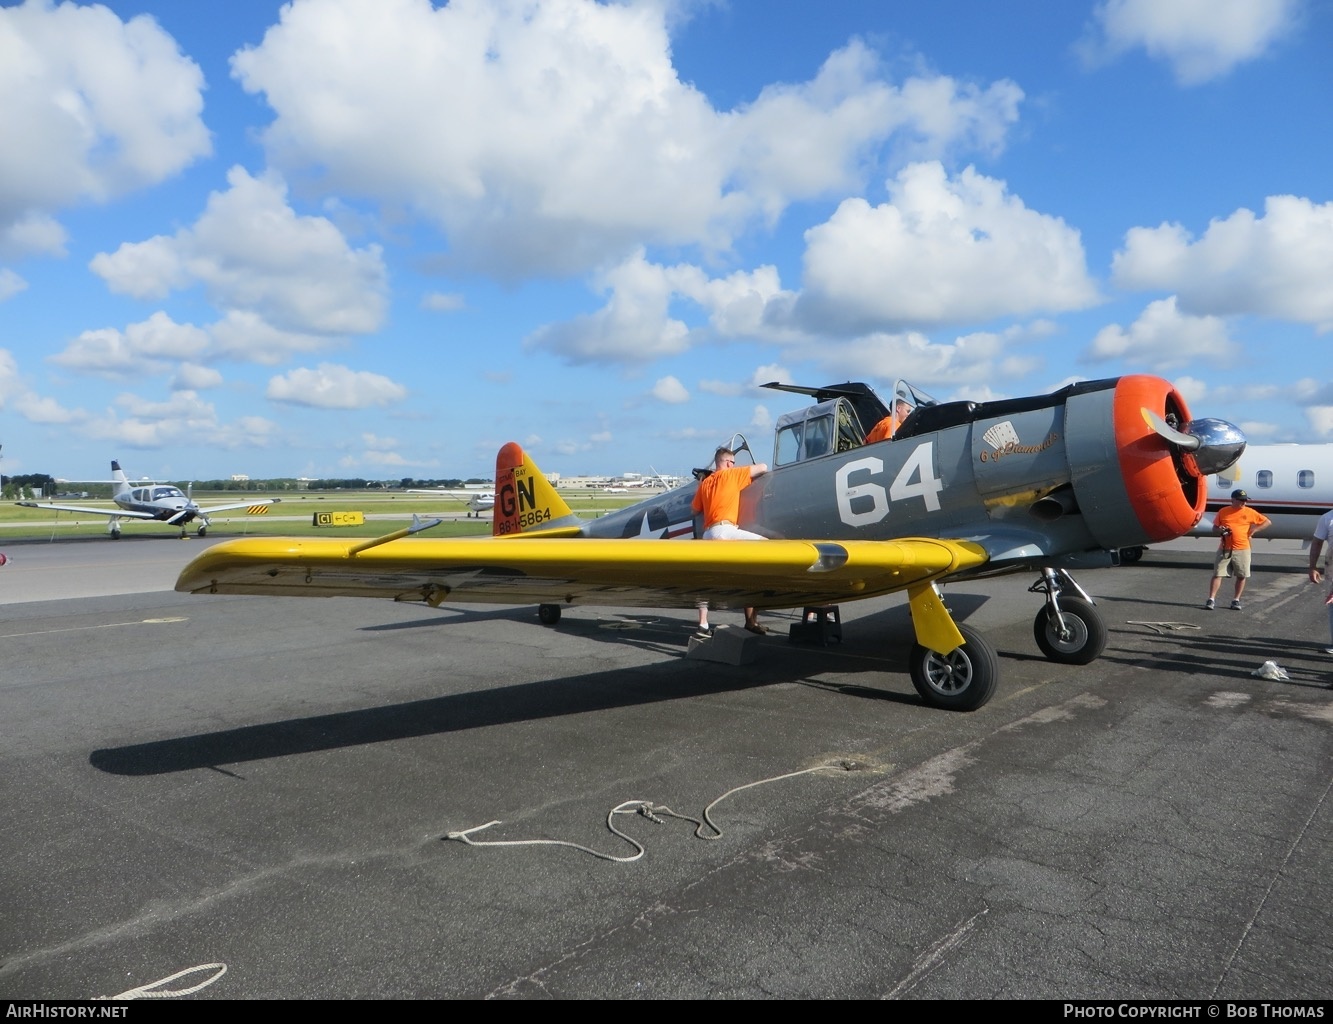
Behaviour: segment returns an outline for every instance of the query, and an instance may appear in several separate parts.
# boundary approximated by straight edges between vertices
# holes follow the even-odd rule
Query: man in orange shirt
[[[702,513],[704,528],[702,540],[765,540],[764,536],[740,529],[738,525],[740,494],[755,479],[768,471],[767,465],[761,463],[741,467],[735,466],[735,452],[725,447],[716,450],[712,472],[699,485],[692,503],[694,513]],[[745,629],[754,633],[767,633],[766,629],[758,623],[755,609],[748,606],[745,610]],[[699,635],[708,636],[711,632],[707,619],[707,602],[701,602],[699,606]]]
[[[866,436],[865,443],[868,444],[887,439],[893,436],[897,429],[912,411],[912,407],[903,398],[898,398],[895,402],[893,412],[879,421]]]
[[[1248,496],[1244,489],[1231,492],[1231,506],[1218,512],[1214,519],[1213,532],[1220,536],[1221,540],[1214,564],[1214,573],[1204,608],[1211,611],[1215,606],[1215,599],[1224,577],[1235,576],[1234,597],[1229,607],[1233,610],[1242,610],[1241,596],[1250,575],[1251,559],[1251,538],[1272,523],[1269,518],[1247,506]]]

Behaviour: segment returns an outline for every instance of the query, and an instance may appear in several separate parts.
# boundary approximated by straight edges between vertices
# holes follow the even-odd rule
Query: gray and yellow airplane
[[[517,443],[498,451],[493,537],[431,540],[411,536],[417,525],[370,541],[257,538],[222,542],[186,565],[175,589],[200,594],[385,597],[400,601],[538,604],[541,622],[556,624],[563,606],[590,605],[690,608],[810,608],[907,591],[916,640],[907,667],[918,692],[930,706],[967,711],[983,706],[996,689],[999,671],[995,649],[978,631],[955,622],[941,599],[938,584],[1020,571],[1040,574],[1028,591],[1043,595],[1034,623],[1035,641],[1048,660],[1087,665],[1101,653],[1108,635],[1103,618],[1069,571],[1113,564],[1120,549],[1185,535],[1204,515],[1208,478],[1240,458],[1246,438],[1226,421],[1192,418],[1183,396],[1161,378],[1139,375],[1074,384],[1048,395],[982,403],[940,403],[901,382],[894,393],[914,407],[890,439],[865,445],[865,432],[889,412],[870,386],[854,382],[824,387],[771,386],[815,400],[778,420],[771,469],[743,491],[739,526],[769,538],[766,542],[656,543],[693,537],[699,532],[690,505],[699,479],[592,521],[576,516]]]
[[[120,539],[122,519],[151,520],[180,527],[180,536],[186,536],[186,525],[198,520],[197,535],[204,538],[210,523],[209,516],[217,512],[243,508],[258,509],[280,502],[280,498],[254,498],[243,501],[201,508],[189,495],[173,485],[142,481],[135,483],[130,481],[116,460],[111,461],[114,509],[31,501],[15,502],[20,506],[108,517],[107,532],[112,539]]]

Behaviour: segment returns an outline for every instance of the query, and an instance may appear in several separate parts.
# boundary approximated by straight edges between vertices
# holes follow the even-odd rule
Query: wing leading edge
[[[159,517],[151,513],[134,511],[117,508],[110,509],[36,502],[30,501],[19,501],[14,503],[19,506],[56,511],[63,511],[91,515],[132,519],[153,520]]]
[[[934,617],[923,596],[937,580],[987,563],[986,551],[974,543],[926,538],[833,542],[774,540],[761,543],[658,543],[613,539],[551,539],[535,537],[516,544],[487,538],[405,539],[355,553],[347,541],[255,538],[226,541],[197,556],[182,572],[174,588],[179,592],[327,597],[340,596],[380,597],[403,601],[518,604],[543,603],[691,608],[705,598],[714,607],[784,608],[840,603],[909,589],[914,613]],[[949,620],[950,648],[959,642]]]

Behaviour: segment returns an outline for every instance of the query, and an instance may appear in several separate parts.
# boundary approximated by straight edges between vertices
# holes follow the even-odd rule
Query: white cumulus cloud
[[[1124,288],[1175,291],[1183,311],[1210,315],[1257,314],[1314,326],[1322,332],[1333,329],[1333,289],[1328,285],[1333,261],[1333,202],[1316,204],[1305,198],[1285,195],[1266,198],[1263,217],[1243,208],[1226,218],[1212,221],[1201,238],[1196,239],[1180,224],[1164,224],[1156,228],[1134,228],[1126,234],[1125,245],[1113,259],[1113,281]]]
[[[18,274],[7,268],[0,268],[0,303],[28,288],[27,282]]]
[[[181,54],[174,40],[147,14],[124,21],[105,6],[29,0],[23,4],[0,7],[0,198],[0,238],[10,250],[51,251],[51,242],[62,235],[50,215],[61,208],[85,201],[99,202],[166,179],[210,151],[210,136],[202,120],[204,80],[198,65]]]
[[[920,76],[894,85],[864,43],[853,41],[831,54],[811,81],[768,87],[750,102],[722,111],[678,75],[672,61],[672,3],[600,3],[593,0],[456,0],[444,6],[418,0],[293,0],[260,43],[233,56],[233,76],[249,91],[262,95],[276,115],[263,137],[271,164],[323,188],[421,212],[446,236],[451,260],[501,277],[581,273],[622,259],[640,245],[698,245],[720,250],[755,220],[773,221],[791,202],[842,192],[864,179],[879,150],[896,143],[933,157],[959,147],[997,149],[1016,120],[1023,92],[1009,80],[974,86],[939,76]]]
[[[164,313],[158,311],[145,321],[129,325],[123,332],[113,328],[94,329],[83,332],[61,352],[50,357],[51,362],[76,372],[114,378],[142,374],[162,372],[174,362],[198,357],[209,347],[210,340],[207,332],[193,325],[176,323]]]
[[[1181,367],[1202,359],[1217,366],[1233,362],[1240,353],[1240,346],[1230,339],[1225,320],[1214,316],[1191,316],[1178,310],[1176,298],[1172,296],[1149,304],[1135,322],[1126,329],[1117,324],[1107,326],[1098,332],[1083,357],[1087,361],[1125,360],[1136,366],[1149,367],[1158,372]]]
[[[1266,54],[1279,39],[1295,27],[1302,0],[1104,0],[1093,10],[1094,25],[1080,47],[1088,61],[1098,63],[1140,47],[1151,57],[1168,62],[1180,84],[1194,85],[1226,75],[1236,66]]]
[[[890,202],[873,207],[862,198],[845,199],[828,222],[808,230],[803,289],[793,315],[810,330],[859,332],[943,325],[1040,312],[1079,310],[1098,302],[1097,289],[1087,273],[1080,233],[1060,219],[1030,209],[1001,182],[968,169],[950,179],[938,161],[907,166],[889,185]]]
[[[150,300],[197,283],[203,286],[211,302],[219,308],[258,317],[277,331],[337,335],[374,332],[382,323],[388,277],[378,245],[354,250],[336,226],[324,217],[299,216],[288,203],[285,183],[273,175],[256,178],[238,166],[228,173],[229,190],[211,193],[204,212],[192,227],[137,243],[124,243],[113,253],[99,253],[89,265],[116,292]]]
[[[356,371],[341,365],[322,363],[316,369],[298,368],[286,374],[271,378],[265,393],[270,400],[291,404],[328,409],[358,409],[392,404],[406,397],[408,389],[385,376],[365,371]]]
[[[652,397],[662,402],[672,404],[680,404],[688,401],[690,397],[689,392],[675,376],[667,376],[658,380],[651,390]]]

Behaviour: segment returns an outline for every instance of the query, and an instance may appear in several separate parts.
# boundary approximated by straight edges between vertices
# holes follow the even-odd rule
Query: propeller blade
[[[1227,421],[1211,418],[1192,420],[1186,424],[1184,431],[1171,427],[1161,416],[1144,407],[1141,414],[1154,432],[1179,448],[1187,469],[1199,476],[1206,476],[1221,472],[1235,464],[1243,453],[1247,443],[1243,432]]]
[[[1195,451],[1203,444],[1202,439],[1180,431],[1172,427],[1159,415],[1146,407],[1141,410],[1146,422],[1157,434],[1186,451]]]

